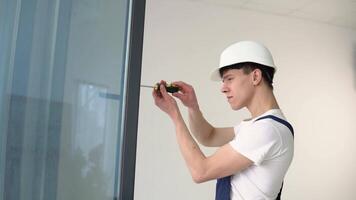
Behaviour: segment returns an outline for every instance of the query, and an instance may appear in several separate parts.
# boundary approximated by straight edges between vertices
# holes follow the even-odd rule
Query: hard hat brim
[[[210,80],[215,81],[221,81],[222,79],[222,77],[220,75],[220,68],[218,68],[214,69],[212,72],[211,70],[210,76]]]
[[[221,81],[222,79],[222,78],[220,74],[220,69],[224,68],[225,67],[229,67],[227,66],[221,66],[223,67],[219,67],[215,69],[212,72],[211,70],[210,76],[210,80],[213,81]],[[274,69],[274,74],[277,70],[277,67],[275,65],[271,66],[268,66],[264,65],[265,67]],[[253,63],[252,61],[251,63]],[[237,62],[236,64],[238,64]]]

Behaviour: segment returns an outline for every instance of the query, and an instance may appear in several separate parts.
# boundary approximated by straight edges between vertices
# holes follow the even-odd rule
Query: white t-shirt
[[[294,147],[293,136],[289,129],[283,124],[272,119],[268,118],[255,121],[257,119],[266,115],[272,115],[285,120],[285,118],[280,109],[273,109],[253,119],[247,121],[243,121],[238,125],[234,127],[235,135],[234,139],[229,144],[238,152],[254,162],[250,167],[232,176],[231,183],[231,200],[275,200],[279,192],[285,175],[291,163],[293,157]]]

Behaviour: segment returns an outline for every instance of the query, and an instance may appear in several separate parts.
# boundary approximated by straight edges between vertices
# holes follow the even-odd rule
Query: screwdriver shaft
[[[141,87],[152,88],[154,88],[154,86],[145,85],[141,85]]]

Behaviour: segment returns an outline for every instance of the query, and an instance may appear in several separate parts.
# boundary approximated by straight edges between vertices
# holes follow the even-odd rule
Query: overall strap
[[[269,118],[274,120],[284,125],[289,129],[292,134],[293,138],[294,136],[294,132],[293,128],[291,124],[285,120],[272,115],[267,115],[262,117],[261,117],[255,120],[255,122],[263,119]],[[280,200],[281,199],[281,195],[283,187],[283,183],[282,181],[282,185],[279,192],[277,197],[276,200]]]
[[[231,182],[231,176],[227,176],[222,178],[217,179],[216,188],[215,200],[230,200]]]
[[[261,117],[255,120],[255,122],[263,119],[269,118],[274,120],[286,126],[291,132],[294,138],[294,132],[293,128],[291,124],[285,120],[277,117],[273,115],[267,115],[262,117]]]

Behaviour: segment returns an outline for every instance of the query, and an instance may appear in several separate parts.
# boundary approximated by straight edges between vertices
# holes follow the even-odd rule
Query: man
[[[265,200],[279,199],[284,177],[292,161],[294,148],[293,141],[293,130],[291,126],[285,119],[273,93],[273,76],[276,68],[269,50],[261,44],[251,41],[243,41],[234,44],[225,49],[221,55],[219,67],[211,74],[211,79],[222,81],[221,91],[226,97],[232,109],[237,110],[246,107],[251,114],[251,119],[244,120],[235,127],[223,128],[216,128],[207,122],[201,113],[193,87],[181,81],[172,83],[179,87],[180,92],[171,94],[180,100],[189,109],[189,122],[190,128],[196,139],[203,145],[211,147],[220,147],[212,156],[205,156],[191,135],[182,117],[175,99],[167,93],[164,86],[165,82],[161,81],[159,91],[153,91],[154,103],[171,118],[175,126],[177,141],[193,180],[197,183],[218,179],[216,195],[216,199],[249,200]]]

